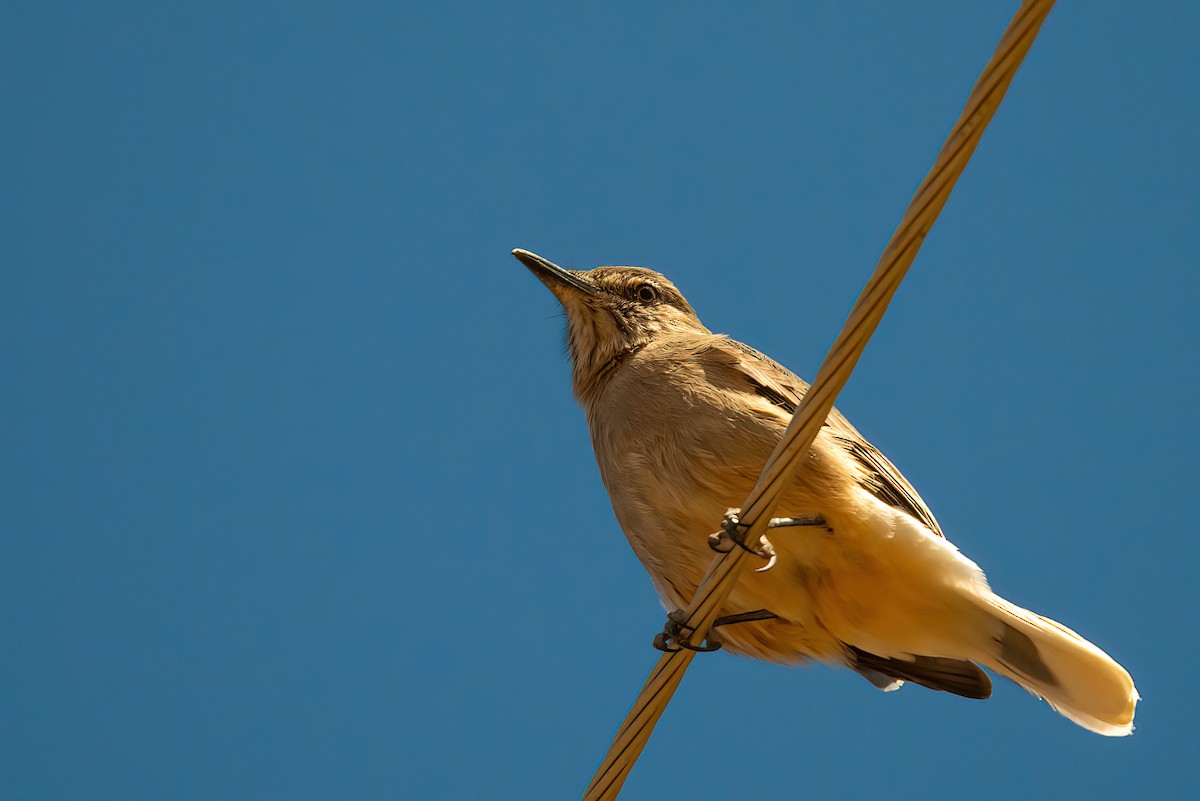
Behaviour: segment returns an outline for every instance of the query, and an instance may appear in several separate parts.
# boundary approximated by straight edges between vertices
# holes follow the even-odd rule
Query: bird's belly
[[[650,574],[665,607],[672,609],[687,607],[715,554],[708,545],[708,535],[718,530],[726,510],[743,502],[753,487],[755,474],[727,474],[711,481],[696,475],[697,464],[687,470],[664,471],[640,454],[625,461],[622,481],[608,481],[615,511],[633,549]],[[722,610],[722,615],[766,609],[780,616],[777,620],[739,624],[722,629],[718,636],[729,652],[791,664],[810,659],[841,661],[845,648],[815,614],[818,604],[814,594],[826,584],[829,534],[822,528],[780,529],[770,537],[774,542],[785,536],[807,542],[796,556],[787,548],[787,571],[781,563],[767,573],[752,572],[766,563],[753,559]],[[818,515],[820,503],[810,498],[779,513],[795,516]],[[685,477],[686,481],[671,481],[663,476]]]
[[[914,519],[883,504],[858,488],[832,494],[800,478],[786,493],[775,515],[797,517],[822,515],[832,530],[817,526],[773,528],[768,536],[778,555],[775,566],[764,572],[755,572],[766,563],[754,559],[740,579],[721,614],[767,609],[778,616],[777,620],[733,625],[718,633],[728,651],[791,664],[809,659],[842,661],[847,643],[882,656],[947,653],[948,644],[959,639],[961,588],[987,584],[976,566]],[[753,477],[726,474],[721,480],[704,480],[677,469],[649,475],[649,470],[662,467],[641,456],[625,464],[626,480],[610,490],[619,521],[668,608],[686,608],[714,555],[706,542],[728,508],[741,503],[753,486]],[[663,475],[688,477],[685,482],[664,480]]]

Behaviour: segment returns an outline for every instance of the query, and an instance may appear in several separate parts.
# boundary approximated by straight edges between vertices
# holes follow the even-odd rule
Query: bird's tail
[[[987,591],[973,600],[992,621],[986,628],[991,636],[976,660],[1043,699],[1064,716],[1083,727],[1106,736],[1123,736],[1132,733],[1136,703],[1140,698],[1129,673],[1103,651],[1063,625],[1015,605]]]

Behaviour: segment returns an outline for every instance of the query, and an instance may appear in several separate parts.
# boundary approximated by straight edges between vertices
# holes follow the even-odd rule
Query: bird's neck
[[[598,359],[591,360],[585,365],[575,362],[573,372],[573,391],[580,403],[586,406],[597,400],[625,362],[644,348],[650,342],[646,341],[611,350]]]

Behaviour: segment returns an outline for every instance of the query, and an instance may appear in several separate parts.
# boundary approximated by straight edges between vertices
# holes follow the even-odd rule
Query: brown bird
[[[929,508],[895,466],[835,410],[830,416],[776,510],[781,515],[822,519],[826,525],[775,530],[771,537],[776,559],[770,570],[744,573],[721,614],[766,610],[771,618],[721,627],[720,642],[733,653],[794,665],[812,659],[850,667],[884,690],[908,681],[971,698],[988,698],[992,684],[980,664],[1020,685],[1084,728],[1109,736],[1130,734],[1138,695],[1130,675],[1103,651],[1064,626],[994,595],[979,567],[949,543]],[[658,272],[638,267],[601,267],[586,271],[567,270],[520,248],[512,252],[560,301],[566,314],[574,393],[584,408],[599,468],[619,523],[668,610],[686,607],[713,555],[707,539],[728,509],[744,501],[809,385],[782,366],[748,346],[708,330],[676,287]]]

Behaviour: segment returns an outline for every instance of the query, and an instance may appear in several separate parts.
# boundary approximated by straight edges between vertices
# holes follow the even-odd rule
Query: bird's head
[[[601,267],[584,271],[566,270],[528,251],[517,249],[512,252],[555,296],[563,306],[567,321],[568,349],[572,361],[574,393],[583,402],[599,391],[624,358],[659,337],[685,333],[709,333],[699,320],[691,306],[671,282],[658,272],[638,267]]]

